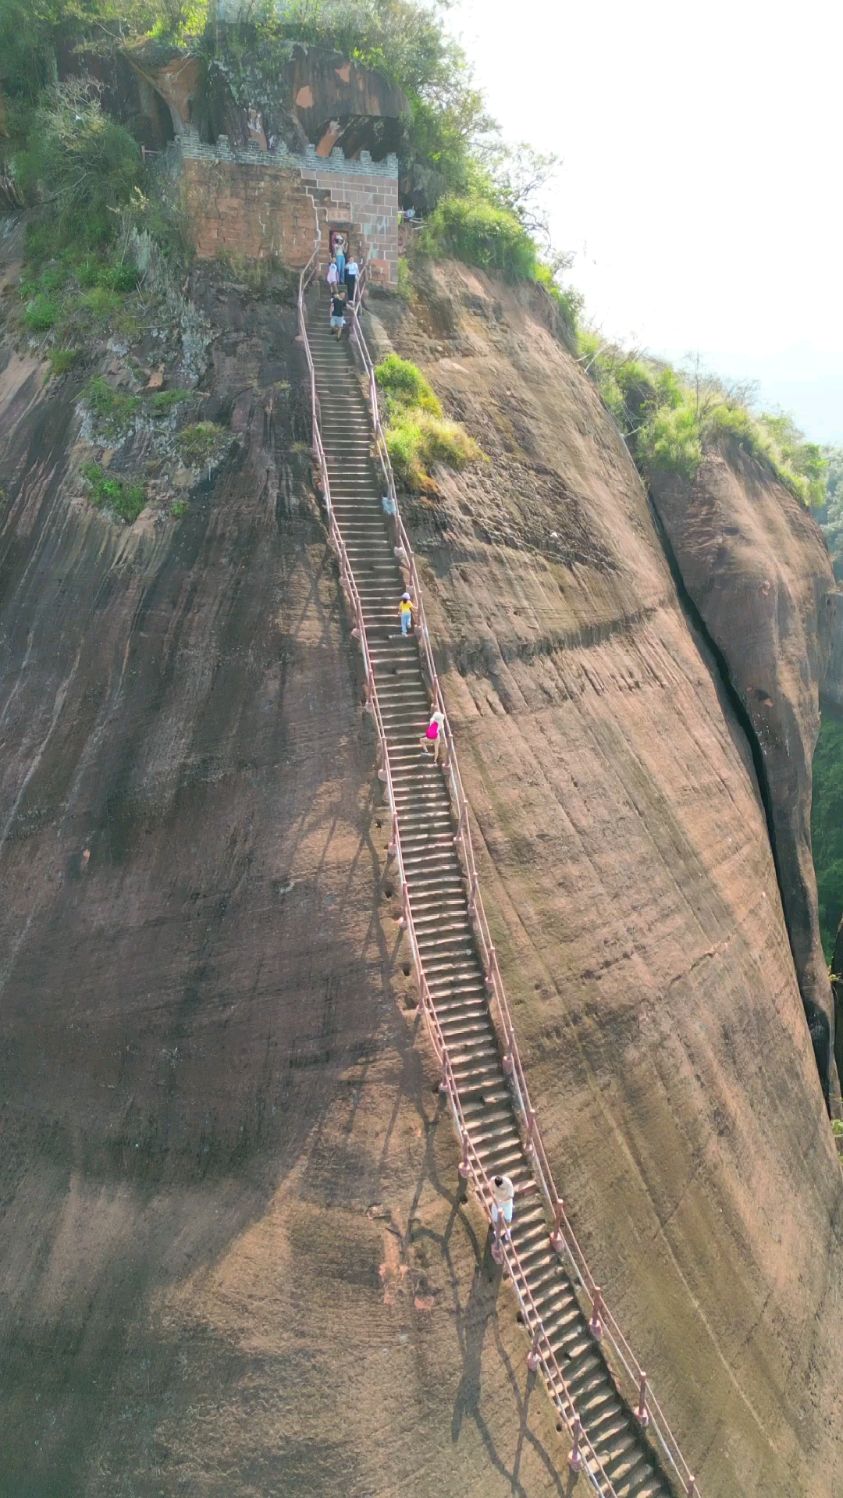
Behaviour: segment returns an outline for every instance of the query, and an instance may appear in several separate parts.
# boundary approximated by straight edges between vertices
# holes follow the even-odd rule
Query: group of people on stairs
[[[342,336],[346,323],[346,309],[353,310],[359,272],[359,265],[352,253],[347,259],[345,252],[345,240],[339,235],[334,242],[334,250],[327,271],[326,280],[330,296],[330,327],[339,341]]]
[[[346,257],[344,237],[339,235],[333,239],[331,260],[328,267],[326,280],[330,296],[330,327],[339,341],[344,331],[346,310],[354,301],[359,273],[358,263],[353,256]],[[515,1185],[507,1175],[496,1175],[492,1182],[491,1224],[494,1238],[493,1251],[496,1258],[501,1255],[501,1234],[508,1235],[513,1216]],[[444,734],[445,714],[434,706],[426,729],[420,740],[421,751],[427,758],[431,752],[434,764],[440,764],[444,758],[445,745]],[[399,617],[402,637],[407,637],[413,629],[415,604],[407,587],[399,601]],[[389,496],[383,496],[383,509],[392,534],[393,543],[397,539],[396,528],[397,513],[394,500]],[[394,549],[405,583],[409,585],[409,562],[403,547],[396,545]]]

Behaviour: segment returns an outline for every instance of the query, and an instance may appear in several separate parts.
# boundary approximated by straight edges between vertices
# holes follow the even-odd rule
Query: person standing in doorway
[[[345,267],[345,282],[347,294],[349,302],[353,302],[355,294],[359,272],[359,266],[353,253],[347,261]]]
[[[345,241],[342,235],[338,235],[334,242],[334,252],[338,275],[339,283],[344,285],[346,268]]]

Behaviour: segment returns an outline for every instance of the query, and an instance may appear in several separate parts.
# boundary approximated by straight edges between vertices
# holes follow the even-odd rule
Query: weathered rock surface
[[[230,32],[224,22],[216,31],[216,55],[210,66],[196,53],[156,41],[144,41],[127,49],[125,56],[140,80],[166,104],[176,136],[193,127],[211,138],[224,131],[237,144],[252,141],[265,151],[273,138],[280,138],[294,150],[302,150],[309,140],[323,157],[339,146],[349,158],[366,149],[378,159],[399,148],[409,106],[405,94],[382,73],[329,48],[275,43],[249,28],[248,17]]]
[[[838,589],[835,607],[831,612],[831,635],[829,656],[826,672],[821,684],[821,700],[829,703],[836,708],[843,709],[843,594]]]
[[[566,1451],[526,1360],[510,1297],[488,1273],[480,1216],[457,1201],[457,1155],[402,968],[395,908],[386,896],[370,727],[359,715],[357,665],[308,482],[292,309],[231,292],[205,304],[214,326],[213,363],[202,382],[241,441],[213,484],[191,494],[179,523],[146,514],[127,532],[92,511],[68,473],[77,428],[72,381],[46,386],[36,359],[8,353],[0,378],[0,880],[0,1096],[2,1100],[0,1311],[3,1498],[320,1495],[567,1495]],[[378,302],[398,348],[429,365],[438,389],[484,444],[490,464],[442,481],[442,496],[412,511],[476,823],[487,896],[545,1135],[584,1244],[711,1498],[831,1498],[840,1490],[841,1185],[806,1029],[751,756],[715,667],[682,611],[635,472],[589,385],[549,332],[534,301],[455,269],[424,284],[416,310]]]
[[[417,299],[408,313],[379,303],[380,340],[424,364],[451,414],[464,420],[488,453],[489,464],[440,478],[440,498],[407,507],[413,535],[424,560],[429,605],[473,812],[487,899],[536,1103],[558,1178],[594,1268],[651,1377],[709,1498],[785,1493],[830,1498],[843,1481],[843,1441],[838,1402],[843,1303],[843,1192],[804,1016],[752,754],[715,660],[682,608],[638,476],[593,390],[551,335],[535,302],[456,267],[447,274],[418,274]],[[769,663],[779,641],[785,658],[775,681],[746,674],[789,711],[793,749],[806,755],[790,784],[803,798],[822,644],[813,639],[829,591],[824,561],[807,522],[780,505],[779,491],[744,490],[737,474],[723,473],[735,505],[763,504],[772,532],[754,532],[764,575],[779,556],[779,608],[791,582],[791,623],[759,609],[733,570],[732,629],[757,636],[756,651]],[[816,929],[809,878],[805,874],[805,931]]]
[[[810,829],[812,760],[819,727],[819,692],[829,662],[838,590],[822,534],[805,508],[756,464],[735,451],[728,456],[709,456],[692,486],[681,480],[661,482],[653,494],[687,589],[724,663],[728,677],[750,721],[761,760],[760,771],[783,905],[802,997],[826,1094],[830,1087],[832,996],[820,938]]]
[[[39,361],[5,353],[0,382],[0,879],[0,1105],[2,1112],[0,1279],[2,1498],[272,1498],[287,1494],[563,1494],[561,1448],[547,1399],[527,1372],[512,1300],[482,1260],[483,1222],[457,1200],[457,1153],[397,959],[399,930],[380,880],[386,842],[378,823],[371,733],[358,708],[359,679],[330,554],[310,496],[306,417],[291,307],[252,301],[243,290],[205,301],[214,326],[213,364],[202,380],[242,443],[211,487],[192,492],[179,522],[147,512],[127,531],[92,510],[68,470],[78,424],[72,379],[47,385]]]

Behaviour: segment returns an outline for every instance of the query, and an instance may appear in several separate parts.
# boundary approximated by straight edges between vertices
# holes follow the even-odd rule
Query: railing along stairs
[[[700,1491],[647,1377],[608,1306],[581,1249],[555,1182],[529,1090],[489,923],[483,905],[470,829],[469,811],[443,693],[433,657],[421,586],[410,540],[402,520],[380,412],[375,370],[360,322],[367,266],[361,267],[352,310],[351,338],[365,370],[372,423],[385,491],[394,510],[397,546],[415,604],[416,630],[433,703],[444,715],[445,771],[457,829],[456,841],[468,892],[470,917],[484,970],[489,1008],[498,1034],[503,1064],[522,1125],[524,1147],[549,1215],[551,1243],[584,1298],[591,1333],[611,1355],[609,1365],[620,1392],[655,1445],[684,1498],[701,1498]],[[319,266],[320,242],[299,277],[298,326],[309,370],[313,419],[313,447],[331,546],[336,554],[341,589],[353,621],[352,633],[361,650],[365,683],[365,707],[372,717],[377,738],[378,773],[390,813],[389,855],[395,862],[402,907],[401,921],[409,942],[422,1011],[442,1075],[440,1091],[446,1096],[461,1147],[460,1176],[470,1183],[489,1218],[494,1197],[493,1187],[471,1138],[445,1034],[442,1029],[425,972],[409,900],[388,742],[378,696],[360,594],[332,503],[328,467],[320,429],[316,374],[306,326],[305,293]],[[510,1236],[498,1239],[504,1265],[518,1299],[521,1316],[532,1340],[527,1362],[532,1370],[540,1368],[560,1417],[572,1438],[569,1468],[583,1475],[600,1498],[617,1498],[616,1489],[583,1425],[529,1287],[528,1276]]]

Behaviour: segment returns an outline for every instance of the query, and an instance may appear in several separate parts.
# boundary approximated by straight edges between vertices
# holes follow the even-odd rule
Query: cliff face
[[[91,509],[75,472],[81,378],[46,384],[42,366],[5,348],[0,383],[0,711],[1,725],[0,1096],[2,1100],[0,1315],[3,1498],[328,1494],[561,1492],[559,1445],[548,1401],[525,1372],[522,1333],[482,1254],[482,1225],[458,1200],[457,1154],[398,960],[399,931],[380,879],[385,851],[370,732],[359,711],[357,663],[309,480],[309,412],[291,308],[207,279],[192,284],[214,336],[202,387],[239,442],[214,480],[186,493],[180,519],[152,507],[128,530]]]
[[[819,694],[831,653],[837,607],[837,590],[822,532],[802,506],[781,486],[771,482],[756,465],[733,453],[730,462],[719,456],[708,457],[694,484],[662,482],[653,496],[686,587],[717,651],[725,674],[748,720],[750,735],[758,751],[756,768],[768,817],[782,901],[798,980],[826,1098],[832,1081],[832,996],[820,940],[810,828],[812,759],[819,729]]]
[[[795,768],[776,758],[780,835],[791,834],[785,877],[803,888],[804,924],[789,935],[750,745],[720,667],[679,598],[638,477],[588,383],[548,332],[534,304],[460,269],[421,278],[412,311],[399,316],[384,303],[378,337],[422,363],[446,404],[484,444],[489,464],[441,479],[441,498],[413,506],[409,515],[425,571],[503,968],[557,1175],[595,1267],[676,1421],[707,1493],[832,1493],[843,1472],[843,1437],[833,1413],[843,1298],[840,1183],[791,951],[800,952],[802,984],[816,977],[816,911],[805,840],[823,616],[831,577],[812,523],[755,480],[724,472],[738,525],[751,525],[756,559],[725,558],[733,597],[731,653],[748,633],[746,682],[768,692],[789,727]],[[746,607],[756,567],[778,582],[777,614]],[[775,678],[753,668],[782,654]]]
[[[216,478],[190,492],[180,519],[148,511],[128,530],[92,511],[74,476],[78,382],[46,384],[39,364],[6,348],[0,382],[0,667],[1,773],[0,1076],[3,1104],[0,1405],[7,1439],[0,1488],[8,1498],[306,1494],[565,1494],[564,1447],[533,1377],[510,1301],[482,1261],[482,1222],[458,1200],[457,1154],[401,966],[403,951],[382,875],[385,850],[368,722],[359,713],[356,657],[308,483],[306,413],[292,310],[201,275],[191,288],[214,334],[202,384],[238,439]],[[490,457],[411,509],[504,971],[555,1171],[592,1261],[696,1467],[706,1498],[782,1493],[831,1498],[843,1481],[843,1439],[836,1413],[843,1306],[840,1181],[806,1027],[751,752],[716,663],[681,606],[637,476],[588,383],[548,331],[536,303],[453,267],[420,282],[414,307],[373,300],[374,330],[426,366],[451,412],[467,422]]]

